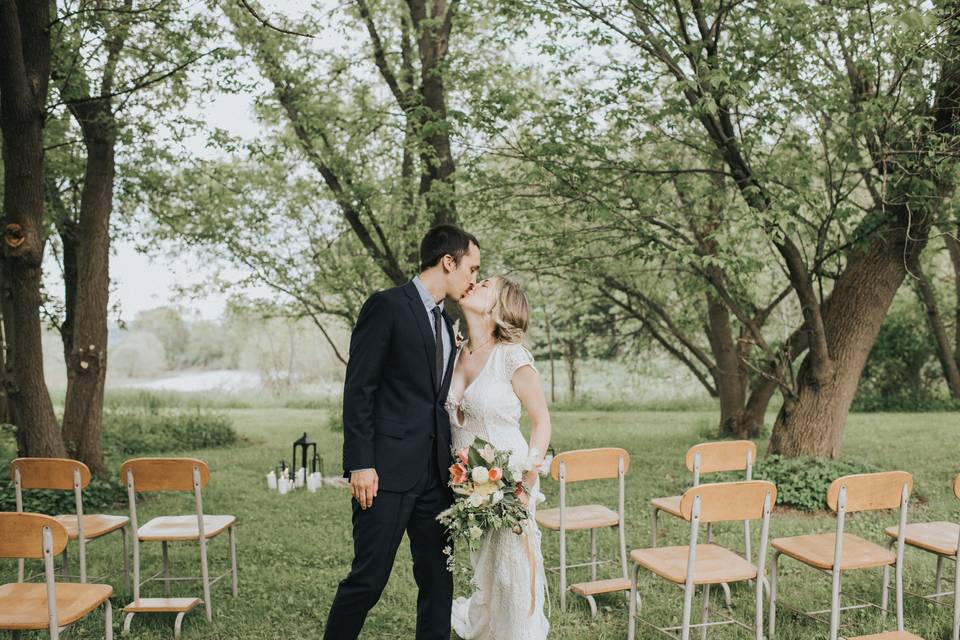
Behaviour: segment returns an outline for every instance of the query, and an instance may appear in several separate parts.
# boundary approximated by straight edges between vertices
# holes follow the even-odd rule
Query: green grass
[[[281,498],[267,491],[263,474],[281,458],[289,459],[291,442],[305,430],[315,438],[329,474],[339,468],[342,435],[325,428],[325,410],[246,409],[228,411],[245,443],[233,449],[194,452],[212,466],[212,480],[203,497],[208,513],[230,513],[239,516],[240,598],[231,598],[227,580],[217,585],[213,591],[214,623],[206,624],[201,610],[187,615],[183,637],[190,639],[261,638],[320,638],[327,612],[339,580],[346,574],[352,554],[348,492],[327,487],[315,495],[301,492]],[[688,480],[682,457],[712,415],[702,412],[577,412],[555,412],[554,446],[559,450],[599,446],[622,446],[633,455],[628,481],[628,548],[647,546],[650,534],[648,499],[681,491]],[[960,506],[952,495],[952,479],[960,470],[954,442],[959,420],[956,414],[871,414],[851,416],[846,432],[844,455],[880,468],[910,470],[924,501],[911,507],[911,521],[957,519]],[[407,544],[402,544],[387,590],[368,618],[363,638],[413,638],[416,594]],[[552,638],[585,640],[626,637],[626,604],[621,597],[601,597],[599,616],[591,620],[586,603],[571,595],[566,613],[559,612],[554,579],[550,580]],[[824,608],[829,600],[829,579],[786,559],[781,570],[781,597],[814,608]],[[642,575],[640,587],[644,600],[644,614],[660,624],[679,624],[681,591],[650,575]],[[948,639],[952,611],[906,597],[907,628],[929,640]],[[833,530],[834,520],[829,516],[776,512],[772,522],[772,536]],[[109,537],[89,545],[89,564],[92,575],[107,573],[118,587],[121,569],[119,538]],[[777,638],[790,640],[826,638],[826,628],[780,612]],[[921,591],[932,581],[934,564],[927,555],[908,550],[905,576],[908,590]],[[848,531],[879,542],[882,527],[895,522],[895,514],[859,514],[848,519]],[[144,503],[139,512],[142,521],[156,514],[192,511],[189,495],[165,494]],[[172,638],[172,617],[137,616],[132,637],[147,639]],[[844,590],[879,600],[880,572],[850,573],[844,580]],[[571,488],[571,502],[615,501],[615,485],[586,483]],[[197,573],[196,546],[173,545],[174,574]],[[845,614],[844,622],[853,623],[848,635],[879,631],[884,628],[875,612]],[[752,620],[752,589],[734,587],[735,614],[742,620]],[[668,516],[661,519],[665,541],[682,545],[688,529]],[[100,614],[94,614],[66,637],[102,638]],[[143,546],[144,574],[153,574],[159,568],[159,544]],[[226,537],[211,544],[211,557],[216,569],[227,567]],[[558,558],[557,535],[544,531],[544,554],[550,564]],[[738,525],[719,528],[718,541],[739,548]],[[585,534],[572,537],[571,552],[585,560],[590,542]],[[723,628],[710,631],[710,639],[747,638],[747,632]],[[557,486],[551,480],[543,483],[549,506],[556,505]],[[615,535],[601,535],[601,549],[615,550]],[[115,596],[115,629],[120,630],[122,597]],[[11,562],[3,563],[4,578],[10,579]],[[162,595],[159,584],[143,595]],[[179,584],[176,593],[199,593]],[[654,637],[645,629],[638,628],[638,638]],[[466,593],[467,584],[458,583],[458,594]]]

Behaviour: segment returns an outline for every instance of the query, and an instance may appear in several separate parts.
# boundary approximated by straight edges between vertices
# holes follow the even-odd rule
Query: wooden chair
[[[560,540],[560,566],[547,569],[560,574],[560,609],[565,610],[568,569],[589,566],[591,570],[591,580],[570,585],[569,590],[587,599],[594,617],[597,611],[595,595],[630,590],[627,569],[625,535],[624,478],[630,467],[630,456],[626,450],[619,448],[598,448],[563,452],[554,458],[550,467],[551,476],[559,482],[559,508],[540,510],[536,511],[536,521],[540,527],[559,532]],[[605,506],[596,504],[573,506],[566,504],[567,483],[606,479],[618,479],[618,508],[616,512]],[[597,580],[597,566],[613,562],[599,559],[597,548],[597,530],[615,527],[618,529],[621,571],[622,575],[616,578]],[[567,532],[589,530],[591,541],[591,562],[568,565],[566,553]]]
[[[869,638],[894,640],[916,638],[903,630],[902,563],[908,504],[913,482],[911,474],[901,471],[851,475],[839,478],[832,483],[827,494],[828,507],[837,514],[835,532],[779,538],[772,541],[774,551],[771,578],[769,624],[769,635],[773,639],[776,628],[776,609],[778,602],[778,573],[780,556],[785,555],[812,567],[832,575],[832,594],[830,612],[830,640],[838,640],[841,611],[872,607],[881,609],[885,617],[888,611],[889,567],[894,564],[896,572],[896,609],[898,630],[892,633],[869,636],[860,636],[861,640]],[[846,514],[871,510],[885,510],[899,508],[897,552],[844,532]],[[841,606],[841,572],[882,567],[883,573],[882,599],[880,606],[845,593],[860,604]],[[817,614],[826,612],[807,612],[794,609],[800,614],[824,622]]]
[[[952,635],[952,640],[960,640],[960,571],[956,572],[954,589],[950,591],[942,591],[943,567],[944,560],[950,560],[956,563],[960,549],[960,524],[948,522],[912,523],[906,526],[904,537],[905,544],[935,555],[937,559],[935,583],[935,592],[929,595],[911,594],[937,604],[942,604],[941,597],[954,595],[954,621]],[[895,544],[899,538],[898,527],[890,527],[884,530],[889,539],[888,546]],[[960,474],[954,480],[954,495],[960,499]]]
[[[111,598],[112,586],[99,584],[60,583],[55,581],[54,558],[65,550],[68,542],[68,532],[62,524],[50,516],[20,512],[14,513],[0,513],[0,558],[43,559],[46,584],[18,582],[0,586],[0,630],[12,631],[14,638],[18,638],[21,631],[47,629],[52,640],[58,640],[62,629],[82,618],[102,605],[104,609],[105,639],[113,640]]]
[[[631,587],[628,638],[634,640],[637,620],[664,634],[676,637],[675,632],[679,630],[682,640],[689,640],[691,629],[700,628],[702,638],[706,638],[708,627],[732,624],[754,631],[757,640],[763,639],[763,580],[771,510],[776,501],[777,489],[772,483],[764,481],[746,481],[729,483],[705,484],[690,489],[681,496],[680,516],[690,524],[689,545],[632,550],[630,556],[635,565]],[[641,567],[684,589],[681,626],[659,627],[637,616],[639,575]],[[731,617],[709,622],[710,586],[755,580],[755,618],[753,628]],[[757,566],[728,548],[709,543],[709,530],[713,523],[728,521],[749,521],[762,520]],[[691,624],[694,592],[698,584],[704,589],[699,623]],[[699,530],[702,523],[708,526],[708,543],[698,544]]]
[[[692,487],[700,486],[703,474],[731,471],[745,471],[745,481],[752,480],[753,465],[756,459],[756,444],[748,440],[703,443],[695,445],[687,451],[685,460],[688,470],[692,472]],[[651,546],[655,548],[658,544],[658,513],[663,512],[678,518],[683,518],[680,511],[681,495],[652,499],[650,503],[652,511],[651,534]],[[744,547],[746,560],[751,560],[751,547],[750,522],[746,520],[744,524],[745,540]]]
[[[175,622],[175,637],[179,637],[183,617],[202,601],[197,598],[170,598],[170,583],[174,580],[201,580],[207,621],[212,623],[211,586],[228,575],[232,575],[232,595],[238,596],[238,584],[235,528],[237,523],[235,516],[203,514],[202,489],[207,485],[210,476],[208,466],[201,460],[189,458],[140,458],[126,461],[121,468],[121,478],[127,484],[131,523],[136,533],[133,539],[133,571],[134,601],[125,607],[124,633],[128,632],[134,615],[138,613],[168,612],[177,614]],[[164,491],[194,492],[195,513],[191,515],[159,516],[138,527],[135,492],[160,492]],[[170,577],[168,542],[195,541],[199,544],[201,577]],[[232,569],[210,580],[206,543],[224,531],[228,532],[231,563]],[[140,542],[161,542],[162,554],[162,571],[144,580],[140,581]],[[154,580],[164,582],[165,598],[140,598],[140,587]]]
[[[65,527],[69,539],[78,541],[79,563],[79,579],[81,583],[87,583],[86,543],[105,536],[115,531],[121,531],[124,569],[124,592],[129,593],[128,517],[102,514],[84,514],[82,493],[92,479],[89,469],[84,463],[70,459],[48,458],[18,458],[11,462],[11,472],[14,481],[17,512],[23,512],[23,498],[22,493],[23,489],[73,490],[75,499],[75,513],[53,517]],[[68,575],[68,550],[64,548],[61,573],[63,578],[72,577]],[[22,582],[24,565],[22,558],[18,563],[18,580]]]

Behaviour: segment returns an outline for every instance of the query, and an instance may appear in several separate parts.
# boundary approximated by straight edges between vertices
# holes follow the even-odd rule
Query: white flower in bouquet
[[[497,504],[503,499],[504,495],[503,491],[498,490],[493,493],[490,499],[492,504]]]
[[[496,452],[494,448],[488,444],[479,450],[480,457],[488,463],[493,463]]]
[[[473,469],[471,473],[471,477],[474,483],[478,485],[483,484],[488,482],[489,472],[487,468],[482,466],[478,466]]]
[[[469,531],[470,537],[474,539],[479,539],[483,535],[483,531],[480,527],[472,526]]]
[[[476,508],[482,505],[486,500],[486,495],[479,493],[474,493],[467,498],[467,502],[469,506]]]

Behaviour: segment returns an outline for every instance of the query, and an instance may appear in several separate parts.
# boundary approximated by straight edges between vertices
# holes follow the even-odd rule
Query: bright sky
[[[219,268],[221,277],[238,278],[242,275],[239,271],[223,270],[223,265],[211,265],[195,256],[185,255],[178,261],[172,262],[165,258],[153,259],[138,252],[134,244],[118,238],[114,243],[114,254],[111,265],[112,293],[111,303],[119,302],[124,321],[131,321],[138,312],[160,306],[176,304],[198,312],[203,318],[214,319],[221,316],[227,301],[227,296],[214,294],[194,299],[183,299],[175,288],[205,283]],[[203,115],[207,121],[244,138],[253,138],[257,133],[257,125],[254,119],[251,99],[247,96],[221,94],[213,98],[202,108],[198,106],[191,115]],[[276,16],[280,12],[294,20],[306,10],[308,3],[304,0],[273,0],[262,3],[269,16]],[[204,137],[186,141],[187,150],[198,155],[210,156]]]
[[[115,243],[111,266],[112,300],[119,302],[123,320],[130,321],[141,311],[165,305],[178,305],[197,311],[203,318],[214,319],[221,316],[227,301],[227,296],[212,294],[193,299],[183,299],[175,288],[201,284],[209,280],[217,270],[217,265],[211,265],[194,255],[183,255],[176,263],[164,257],[154,259],[137,251],[135,244],[119,238]],[[208,121],[244,137],[251,137],[257,133],[250,99],[245,96],[225,95],[219,96],[203,109],[197,108],[197,112],[203,114]],[[198,155],[210,155],[203,138],[186,141],[186,148]],[[239,277],[240,273],[227,270],[223,275],[229,278]]]

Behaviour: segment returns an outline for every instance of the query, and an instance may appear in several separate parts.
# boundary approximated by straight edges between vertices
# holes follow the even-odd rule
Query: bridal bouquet
[[[521,495],[527,492],[529,500],[535,500],[523,483],[523,475],[538,467],[549,467],[549,460],[542,465],[536,465],[537,450],[532,448],[525,458],[497,449],[483,439],[475,439],[471,445],[454,452],[454,461],[450,468],[450,486],[457,495],[452,506],[438,515],[437,519],[446,526],[452,543],[463,545],[471,552],[477,551],[484,532],[505,529],[522,536],[529,517],[528,509],[521,501]],[[450,546],[444,549],[449,570],[454,571],[454,556]]]

